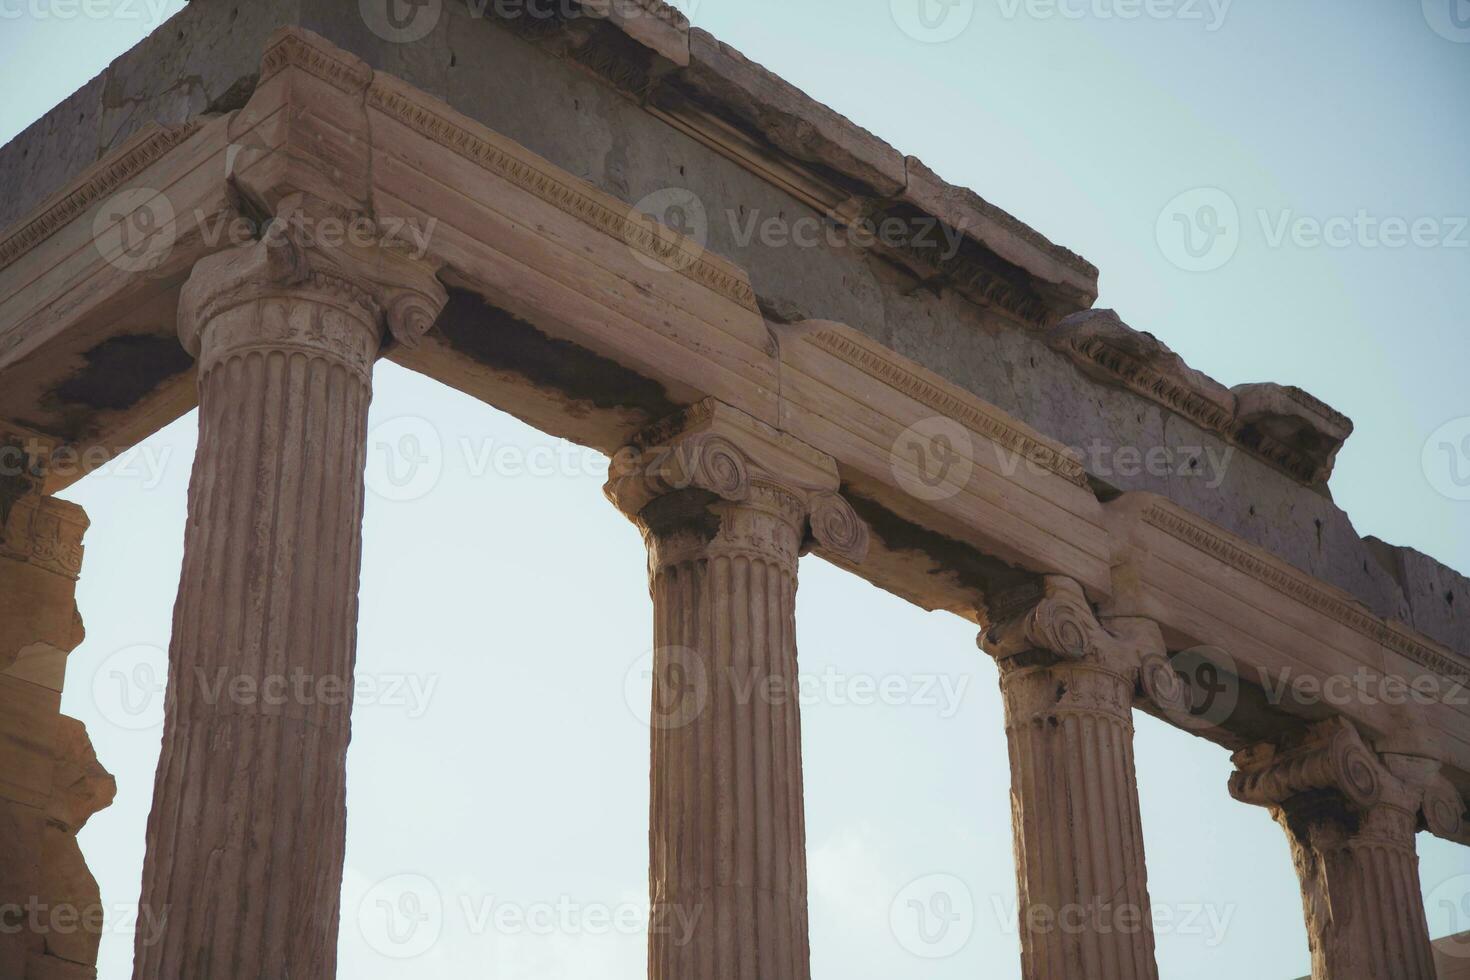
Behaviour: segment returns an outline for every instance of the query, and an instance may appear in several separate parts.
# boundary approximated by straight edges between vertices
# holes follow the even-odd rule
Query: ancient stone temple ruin
[[[0,906],[98,900],[74,835],[116,790],[80,724],[58,714],[67,654],[83,636],[73,598],[87,517],[54,495],[81,474],[53,461],[91,446],[125,449],[197,406],[199,430],[141,903],[176,909],[160,942],[138,944],[134,977],[236,980],[334,976],[345,831],[346,705],[243,706],[198,696],[195,668],[349,678],[353,670],[366,424],[374,362],[384,357],[614,459],[606,496],[645,536],[659,675],[703,676],[705,710],[652,732],[651,902],[699,905],[706,913],[687,944],[651,936],[650,978],[809,978],[800,720],[796,708],[741,700],[711,667],[740,660],[792,676],[798,557],[809,551],[921,607],[968,618],[998,670],[1006,707],[1024,976],[1052,980],[1156,978],[1132,739],[1135,710],[1232,750],[1237,769],[1219,804],[1253,803],[1290,838],[1317,979],[1428,980],[1436,976],[1414,849],[1418,830],[1464,842],[1470,718],[1456,703],[1350,703],[1310,710],[1265,696],[1280,674],[1452,686],[1470,674],[1470,582],[1422,555],[1358,535],[1324,489],[1352,422],[1300,389],[1264,383],[1226,389],[1095,303],[1097,268],[800,93],[658,2],[581,1],[548,18],[501,18],[492,5],[420,4],[429,22],[375,22],[350,0],[197,0],[0,152],[0,837]],[[1218,483],[1092,473],[1071,447],[1095,440],[1235,458]],[[0,932],[0,978],[92,977],[96,931],[59,938],[16,928]],[[776,249],[699,216],[748,212],[811,216],[828,228],[884,230],[847,246]],[[1142,928],[1046,929],[1047,912],[1130,909]]]

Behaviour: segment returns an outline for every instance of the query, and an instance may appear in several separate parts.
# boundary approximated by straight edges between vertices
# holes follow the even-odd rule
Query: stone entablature
[[[858,287],[834,289],[820,277],[837,274],[828,259],[765,264],[757,251],[714,238],[709,251],[736,257],[753,272],[762,312],[776,322],[822,317],[844,319],[871,337],[887,338],[909,317],[935,318],[932,335],[898,340],[906,354],[1074,448],[1097,438],[1122,446],[1164,440],[1180,453],[1202,438],[1224,452],[1242,448],[1211,519],[1353,595],[1380,617],[1402,619],[1450,646],[1470,644],[1470,583],[1420,555],[1360,540],[1345,515],[1319,494],[1273,474],[1290,471],[1314,480],[1330,457],[1338,417],[1285,390],[1242,413],[1240,441],[1209,427],[1131,430],[1133,389],[1120,385],[1078,388],[1077,396],[1107,402],[1097,420],[1036,411],[1029,389],[1078,383],[1057,373],[1064,360],[1002,302],[1007,292],[1027,302],[1046,296],[1059,315],[1090,306],[1097,271],[962,189],[935,182],[923,167],[662,9],[641,17],[642,4],[589,5],[590,18],[538,23],[529,35],[507,20],[463,21],[459,5],[444,6],[453,22],[420,43],[450,57],[441,34],[453,33],[468,54],[482,47],[496,56],[462,58],[458,74],[430,67],[438,58],[399,60],[397,44],[378,44],[361,30],[356,9],[311,3],[312,24],[372,60],[403,73],[419,88],[448,98],[470,119],[488,122],[609,193],[618,208],[650,188],[680,182],[676,173],[609,174],[583,152],[587,144],[541,124],[550,106],[518,108],[474,93],[504,91],[504,83],[465,76],[515,62],[525,72],[525,41],[544,51],[525,94],[531,103],[569,87],[586,95],[611,84],[628,99],[597,99],[600,129],[638,141],[665,140],[690,162],[688,183],[712,205],[775,207],[765,187],[787,205],[844,221],[892,212],[932,215],[963,225],[968,242],[949,272],[926,271],[911,249],[890,250],[888,258],[925,286],[893,296],[862,267],[847,268],[841,279]],[[0,152],[0,180],[39,194],[0,201],[0,224],[26,225],[19,212],[43,194],[67,198],[61,179],[95,165],[93,145],[109,155],[157,118],[171,131],[239,106],[257,75],[257,56],[274,26],[309,16],[298,4],[266,0],[235,11],[220,3],[195,3],[47,118]],[[100,344],[142,341],[159,354],[168,350],[173,334],[157,326],[172,314],[163,295],[111,322],[79,292],[72,313],[91,325],[61,349],[54,338],[0,336],[1,359],[45,351],[27,384],[0,398],[0,418],[59,392],[68,424],[119,450],[189,408],[192,400],[186,360],[129,365],[153,389],[122,410],[85,403],[92,380],[81,367]],[[156,272],[160,279],[177,284],[201,252],[187,216],[173,258]],[[182,48],[194,80],[185,91],[154,74],[176,57],[157,58],[154,45]],[[1192,508],[1202,506],[1179,481],[1142,479],[1116,489],[1161,492]],[[995,262],[972,262],[972,247],[1024,272],[1020,281],[994,279]],[[1032,370],[1010,381],[984,364],[1030,359]],[[968,295],[977,305],[964,312],[929,296],[931,290]],[[63,209],[24,234],[48,236],[71,211]],[[102,87],[127,92],[126,111],[102,104]],[[1274,527],[1272,516],[1289,513],[1303,522],[1300,535]],[[231,204],[223,194],[206,211],[213,216]],[[699,182],[705,173],[722,175],[709,187]],[[56,432],[57,419],[31,419]],[[1246,513],[1247,494],[1263,516]],[[992,333],[1006,323],[1023,329]]]
[[[860,501],[997,563],[977,579],[945,570],[952,558],[879,532],[861,574],[921,604],[970,614],[1016,568],[1071,577],[1093,597],[1135,607],[1164,624],[1175,650],[1207,642],[1238,651],[1247,677],[1269,678],[1278,664],[1302,664],[1299,637],[1280,634],[1242,638],[1238,617],[1193,606],[1147,573],[1168,549],[1156,529],[1232,571],[1249,570],[1260,585],[1259,601],[1282,602],[1353,630],[1360,653],[1305,658],[1312,669],[1328,674],[1364,663],[1392,673],[1428,668],[1454,677],[1460,657],[1377,617],[1285,564],[1174,505],[1136,506],[1137,494],[1100,506],[1081,465],[1061,446],[965,390],[843,324],[827,322],[772,324],[755,311],[749,279],[739,267],[699,248],[476,122],[305,32],[284,31],[269,46],[260,88],[246,109],[208,121],[119,186],[149,186],[168,194],[180,219],[169,269],[207,254],[195,217],[243,206],[278,209],[305,193],[312,213],[439,222],[426,259],[540,329],[659,384],[677,403],[711,397],[832,457]],[[82,276],[94,276],[79,317],[104,309],[108,294],[137,284],[93,255],[97,269],[47,270],[48,256],[68,254],[88,233],[90,211],[55,229],[0,275],[1,348],[24,340],[26,353],[41,352],[60,327],[52,304]],[[399,337],[389,356],[545,424],[550,431],[613,452],[650,420],[616,412],[557,413],[546,397],[571,398],[503,375],[491,387],[455,344],[431,330],[416,347]],[[908,428],[929,418],[949,419],[971,440],[971,473],[942,499],[917,499],[896,480],[894,449]],[[316,154],[344,140],[358,140],[364,161]],[[1470,765],[1470,742],[1451,736],[1444,753]],[[21,292],[7,284],[22,266],[33,284]],[[394,201],[396,216],[375,210],[374,201]],[[52,336],[25,326],[43,316]],[[1145,574],[1117,578],[1133,561]]]

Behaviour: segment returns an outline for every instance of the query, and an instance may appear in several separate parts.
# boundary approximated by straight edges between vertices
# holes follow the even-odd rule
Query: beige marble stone
[[[647,545],[655,625],[651,822],[649,975],[652,980],[803,980],[810,976],[804,810],[795,621],[798,558],[812,539],[859,562],[866,551],[867,530],[840,495],[832,461],[729,407],[708,401],[648,432],[614,459],[606,494],[640,529]],[[671,927],[676,921],[693,924],[687,937]]]
[[[1096,271],[647,1],[658,21],[568,24],[536,77],[565,55],[633,99],[608,99],[579,119],[676,128],[695,183],[713,208],[752,191],[846,221],[871,208],[927,213],[970,227],[964,254],[950,272],[883,288],[849,266],[797,289],[806,268],[781,257],[686,238],[635,211],[627,198],[662,182],[640,153],[614,181],[558,157],[557,142],[498,129],[466,99],[461,78],[454,107],[297,27],[267,41],[249,101],[239,108],[145,129],[44,203],[0,240],[0,410],[72,439],[78,418],[107,445],[130,445],[191,406],[197,386],[202,418],[175,634],[170,712],[152,822],[144,902],[173,908],[167,936],[139,956],[138,976],[325,976],[331,972],[341,847],[346,706],[290,704],[272,711],[208,697],[197,669],[256,681],[290,668],[345,682],[350,674],[367,371],[391,335],[389,356],[555,433],[618,455],[609,491],[649,544],[661,711],[674,723],[654,727],[653,899],[705,915],[689,946],[660,931],[650,940],[659,975],[805,976],[805,875],[797,708],[727,681],[740,665],[780,688],[795,680],[795,557],[806,548],[927,609],[945,609],[989,626],[987,649],[1002,661],[1028,977],[1153,976],[1147,890],[1131,758],[1132,705],[1235,748],[1304,723],[1289,710],[1189,719],[1185,693],[1164,652],[1211,647],[1257,688],[1291,671],[1319,680],[1367,670],[1376,678],[1454,683],[1466,674],[1456,581],[1400,569],[1411,619],[1366,585],[1371,554],[1331,547],[1347,518],[1313,506],[1344,420],[1308,396],[1275,386],[1226,391],[1105,310],[1083,314],[1053,331],[1052,315],[1092,299]],[[1284,813],[1313,892],[1344,910],[1361,900],[1362,867],[1404,883],[1404,815],[1449,839],[1464,839],[1463,786],[1470,786],[1470,712],[1463,705],[1428,704],[1410,718],[1378,703],[1339,706],[1352,725],[1374,733],[1383,787],[1406,786],[1372,801],[1315,810],[1313,801],[1353,793],[1320,759],[1244,758],[1242,792]],[[63,512],[23,487],[0,540],[0,858],[4,887],[40,888],[44,864],[70,895],[88,892],[74,856],[48,828],[65,651],[80,638],[68,592],[54,602],[52,578],[75,574]],[[1118,492],[1066,452],[1067,414],[1189,422],[1250,451],[1261,475],[1203,502]],[[388,249],[245,248],[210,242],[201,223],[218,215],[396,218],[434,227],[418,260]],[[179,319],[193,372],[168,355],[144,359],[153,385],[124,408],[76,416],[44,398],[104,346]],[[172,201],[175,248],[145,276],[93,245],[99,203],[150,187]],[[1413,924],[1376,906],[1356,913],[1359,933],[1317,916],[1313,942],[1329,957],[1372,940],[1417,957]],[[964,474],[934,495],[908,482],[916,434],[938,426]],[[1256,491],[1297,518],[1269,541],[1241,523]],[[811,318],[843,301],[892,307],[855,326]],[[1002,276],[971,278],[973,246],[1015,265]],[[1032,929],[1031,912],[1083,913],[1080,929]],[[695,179],[699,164],[731,167],[731,199]],[[16,947],[49,976],[88,967]],[[1034,385],[1057,385],[1041,402],[1076,406],[1058,414],[1027,409]],[[443,270],[455,316],[428,330],[446,297],[426,270]],[[1422,727],[1423,739],[1388,750],[1383,737]],[[979,360],[1015,379],[992,390]],[[210,19],[213,5],[190,4],[188,24]]]
[[[181,340],[199,360],[200,439],[190,491],[184,562],[173,630],[163,744],[149,825],[141,905],[168,917],[160,942],[135,944],[136,978],[207,976],[212,978],[329,977],[334,974],[345,827],[345,759],[350,727],[367,415],[373,367],[386,333],[405,337],[428,328],[444,294],[430,273],[389,286],[377,279],[391,262],[358,263],[353,256],[308,250],[288,234],[214,256],[199,265],[186,287],[178,316]]]
[[[82,641],[83,629],[73,596],[82,558],[82,537],[89,523],[80,507],[36,492],[45,480],[44,459],[30,459],[20,472],[7,472],[0,493],[0,922],[0,976],[19,979],[58,976],[94,976],[102,911],[95,883],[76,844],[76,833],[93,813],[111,804],[116,785],[96,759],[81,723],[59,714],[67,654]],[[59,915],[67,928],[50,927]]]
[[[1156,670],[1164,647],[1156,627],[1139,619],[1099,623],[1078,584],[1054,576],[997,601],[988,612],[991,625],[981,637],[982,648],[999,662],[1009,748],[1014,845],[1017,868],[1023,977],[1027,980],[1129,980],[1157,978],[1152,917],[1134,763],[1132,706],[1144,685],[1172,704],[1179,696],[1179,683],[1166,666],[1161,681],[1144,669],[1147,660]]]
[[[83,723],[62,715],[56,727],[53,784],[42,845],[37,905],[48,911],[53,927],[44,935],[44,952],[33,953],[28,963],[27,980],[75,974],[93,976],[106,915],[99,888],[86,862],[76,836],[93,814],[112,804],[116,794],[116,780],[100,765]],[[59,912],[67,919],[56,918]]]
[[[1256,745],[1238,752],[1229,790],[1238,800],[1267,806],[1288,837],[1301,888],[1315,980],[1435,980],[1436,974],[1423,903],[1415,839],[1428,789],[1435,782],[1438,762],[1404,756],[1377,757],[1347,722],[1329,720],[1281,742]]]

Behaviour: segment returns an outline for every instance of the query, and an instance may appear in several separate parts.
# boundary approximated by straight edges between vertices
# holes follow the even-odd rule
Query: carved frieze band
[[[478,166],[661,263],[748,310],[759,312],[753,289],[743,277],[707,253],[698,244],[626,206],[615,205],[596,192],[563,179],[530,160],[494,144],[396,90],[375,82],[368,91],[368,104]]]
[[[1424,667],[1453,679],[1470,678],[1470,666],[1432,648],[1407,634],[1403,628],[1379,619],[1364,609],[1331,593],[1307,576],[1256,555],[1180,514],[1160,506],[1154,506],[1143,514],[1146,523],[1262,582]]]
[[[287,67],[297,67],[349,94],[361,93],[372,80],[374,73],[367,64],[356,59],[336,56],[337,49],[311,43],[294,30],[284,30],[277,33],[269,43],[263,55],[260,82],[264,82]]]
[[[151,127],[138,137],[135,144],[94,171],[85,175],[80,184],[24,222],[0,242],[0,270],[6,267],[88,209],[92,204],[101,199],[151,165],[169,151],[186,140],[198,130],[197,122],[171,127]]]
[[[982,411],[979,407],[941,389],[905,367],[891,351],[874,351],[835,331],[825,330],[810,335],[810,339],[819,347],[872,377],[901,391],[928,407],[966,424],[1001,446],[1082,488],[1088,487],[1086,471],[1078,461],[996,416]]]
[[[54,498],[31,495],[11,504],[0,518],[0,558],[24,562],[45,570],[74,579],[78,578],[82,563],[82,540],[89,523],[81,507]]]

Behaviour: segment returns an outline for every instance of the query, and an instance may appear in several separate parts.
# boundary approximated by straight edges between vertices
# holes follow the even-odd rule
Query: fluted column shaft
[[[1028,980],[1127,980],[1158,977],[1133,752],[1132,679],[1099,665],[1079,663],[1025,666],[1025,657],[1002,661],[1001,676],[1012,777],[1012,809],[1021,923],[1023,975]]]
[[[980,645],[998,661],[1012,774],[1012,818],[1017,872],[1023,977],[1029,980],[1156,980],[1158,974],[1134,759],[1132,709],[1136,695],[1148,697],[1164,710],[1175,709],[1184,695],[1182,683],[1169,664],[1158,624],[1132,617],[1099,622],[1080,584],[1064,577],[1050,576],[992,597]]]
[[[657,916],[650,939],[650,977],[654,980],[806,980],[809,973],[804,815],[794,615],[801,516],[798,502],[774,487],[756,487],[749,502],[717,504],[711,516],[697,490],[660,499],[647,512],[655,623],[655,702],[653,711],[650,893]]]
[[[1457,791],[1438,772],[1440,763],[1427,756],[1394,750],[1379,754],[1371,750],[1351,722],[1336,717],[1279,740],[1242,748],[1234,757],[1237,768],[1230,781],[1230,794],[1240,801],[1266,806],[1288,836],[1300,885],[1312,960],[1312,980],[1433,980],[1436,976],[1420,884],[1415,840],[1421,816],[1429,830],[1455,840],[1461,835],[1464,805]]]
[[[1288,836],[1301,885],[1315,980],[1435,980],[1436,974],[1423,902],[1415,843],[1416,814],[1384,802],[1356,813],[1345,808],[1334,794],[1315,793],[1297,797],[1273,811]]]
[[[259,247],[206,259],[190,278],[181,307],[181,336],[199,359],[200,436],[189,494],[185,554],[171,640],[167,711],[147,843],[142,904],[167,924],[158,943],[136,945],[134,976],[142,980],[165,978],[325,978],[334,976],[345,829],[345,760],[350,733],[370,371],[382,336],[380,311],[374,298],[342,275],[308,270],[290,250]]]
[[[640,528],[647,546],[655,628],[650,827],[650,892],[654,915],[649,941],[650,980],[806,980],[810,977],[803,789],[795,617],[798,559],[808,545],[849,563],[864,560],[869,531],[838,491],[836,463],[788,436],[722,403],[708,399],[652,427],[614,457],[606,495]]]

